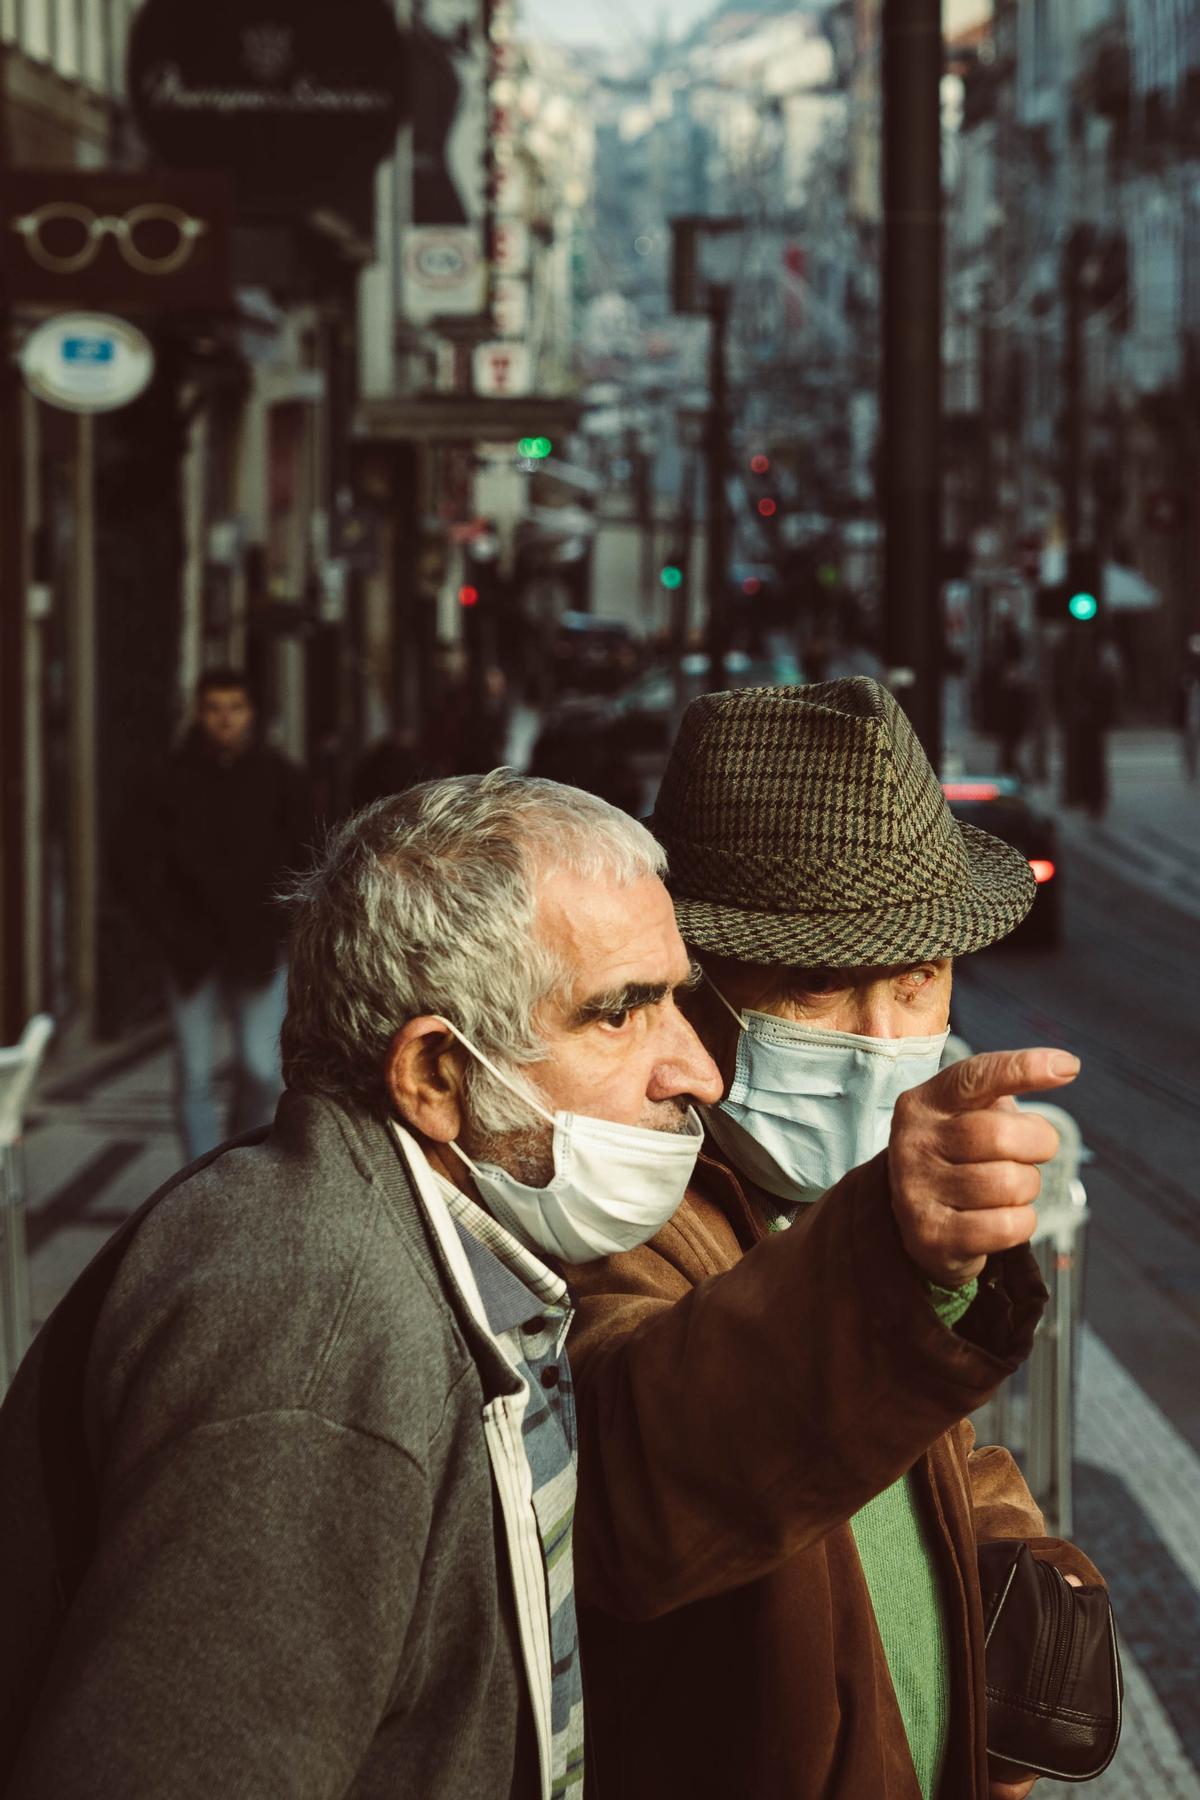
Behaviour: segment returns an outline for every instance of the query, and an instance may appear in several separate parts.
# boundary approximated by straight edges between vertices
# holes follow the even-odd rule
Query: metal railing
[[[25,1195],[22,1135],[25,1108],[54,1027],[53,1020],[43,1013],[31,1019],[17,1045],[0,1049],[0,1393],[6,1390],[31,1337],[31,1308],[24,1206]]]
[[[1077,1175],[1084,1150],[1077,1122],[1060,1107],[1039,1101],[1022,1107],[1045,1115],[1060,1133],[1059,1152],[1043,1169],[1043,1188],[1037,1204],[1038,1223],[1031,1245],[1051,1297],[1026,1364],[1004,1386],[976,1420],[977,1435],[982,1443],[992,1439],[1018,1452],[1031,1492],[1045,1516],[1048,1533],[1069,1537],[1073,1527],[1072,1483],[1075,1397],[1084,1289],[1086,1232],[1089,1213],[1085,1190]]]

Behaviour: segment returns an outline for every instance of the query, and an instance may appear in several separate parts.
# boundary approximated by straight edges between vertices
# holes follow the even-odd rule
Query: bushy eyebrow
[[[690,964],[688,976],[681,983],[631,983],[588,997],[575,1008],[568,1022],[570,1028],[585,1026],[613,1014],[659,1004],[670,994],[677,994],[694,987],[701,978],[701,972],[697,963]]]

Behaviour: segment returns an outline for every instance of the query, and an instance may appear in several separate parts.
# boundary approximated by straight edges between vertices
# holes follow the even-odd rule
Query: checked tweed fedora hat
[[[1037,889],[1024,856],[992,835],[955,820],[908,718],[888,690],[866,677],[795,688],[758,688],[703,695],[687,707],[649,825],[667,851],[671,889],[681,935],[695,948],[753,963],[816,967],[882,966],[969,953],[1013,931],[1031,907]]]

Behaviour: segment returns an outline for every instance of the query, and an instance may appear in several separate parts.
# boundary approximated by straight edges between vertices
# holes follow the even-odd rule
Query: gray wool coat
[[[270,1132],[225,1149],[165,1186],[82,1277],[35,1342],[0,1413],[0,1790],[11,1800],[281,1800],[523,1800],[540,1792],[536,1750],[481,1412],[515,1378],[462,1299],[386,1127],[366,1114],[289,1093]]]

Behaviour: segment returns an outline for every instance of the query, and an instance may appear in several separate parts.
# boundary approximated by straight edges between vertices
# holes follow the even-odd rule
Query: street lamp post
[[[741,252],[742,221],[736,217],[700,217],[673,218],[673,304],[675,311],[708,317],[710,326],[708,427],[706,437],[706,596],[708,620],[709,682],[718,691],[724,684],[729,632],[728,581],[729,533],[726,470],[729,427],[727,345],[734,278]]]
[[[706,451],[706,586],[708,621],[709,679],[713,691],[724,690],[729,631],[728,575],[729,531],[726,471],[728,434],[727,363],[726,349],[731,290],[725,285],[711,285],[707,293],[710,324],[710,401]]]
[[[884,657],[890,682],[908,713],[935,769],[940,762],[942,633],[940,578],[940,486],[942,211],[940,160],[942,45],[941,0],[884,0],[882,20],[884,157],[883,382],[882,508],[885,532]]]

